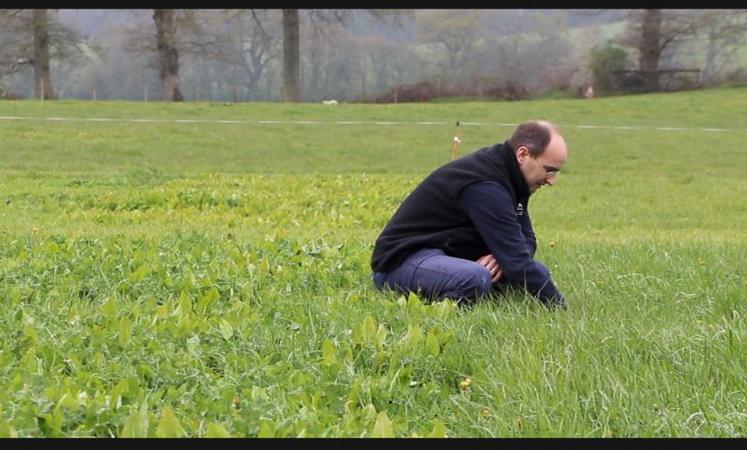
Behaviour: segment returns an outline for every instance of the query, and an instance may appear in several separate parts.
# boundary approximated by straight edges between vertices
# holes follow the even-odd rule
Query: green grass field
[[[747,257],[747,114],[747,88],[584,100],[416,105],[323,105],[0,101],[0,300],[0,436],[427,436],[474,437],[745,436],[747,432]],[[571,308],[550,313],[530,297],[501,296],[465,309],[450,301],[426,305],[416,297],[398,298],[373,290],[368,263],[374,240],[400,202],[422,177],[449,159],[455,121],[495,124],[463,126],[462,154],[507,138],[515,122],[542,117],[560,123],[569,145],[570,158],[556,187],[540,189],[529,208],[539,240],[537,258],[547,264]],[[79,118],[159,119],[165,122],[47,121],[42,117]],[[240,124],[166,122],[191,119],[248,121]],[[339,124],[335,121],[393,121],[397,125]],[[267,121],[324,121],[316,124],[257,123]],[[419,121],[443,121],[446,125],[415,125]]]

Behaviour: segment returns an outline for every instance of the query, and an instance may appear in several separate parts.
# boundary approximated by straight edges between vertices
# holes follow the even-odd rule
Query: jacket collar
[[[531,194],[529,187],[521,171],[515,156],[515,152],[509,141],[505,141],[503,144],[498,146],[498,156],[503,162],[507,170],[510,180],[510,182],[514,189],[518,201],[526,200]]]

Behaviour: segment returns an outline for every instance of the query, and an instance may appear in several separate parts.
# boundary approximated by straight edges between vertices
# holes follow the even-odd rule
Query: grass
[[[0,102],[0,116],[247,120],[249,124],[0,121],[0,198],[3,211],[0,238],[0,331],[0,436],[518,436],[744,436],[747,413],[745,275],[747,183],[744,179],[747,93],[743,88],[582,100],[418,105],[384,105],[172,104],[113,102]],[[428,172],[449,159],[455,120],[511,124],[539,116],[561,123],[570,146],[570,159],[558,185],[533,197],[530,210],[539,240],[538,259],[546,263],[571,306],[567,311],[547,312],[531,298],[516,293],[463,308],[449,301],[427,305],[414,296],[398,298],[373,289],[368,265],[372,243],[400,201]],[[463,126],[463,153],[507,138],[510,126]],[[399,125],[257,124],[258,120],[397,121]],[[575,128],[587,124],[638,126],[642,129]],[[450,125],[415,126],[415,121],[443,121]],[[659,130],[655,127],[683,127],[691,130]]]

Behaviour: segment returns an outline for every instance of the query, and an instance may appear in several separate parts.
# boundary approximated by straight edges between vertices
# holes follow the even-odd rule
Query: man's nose
[[[557,177],[554,175],[547,177],[545,181],[545,184],[552,186],[557,182]]]

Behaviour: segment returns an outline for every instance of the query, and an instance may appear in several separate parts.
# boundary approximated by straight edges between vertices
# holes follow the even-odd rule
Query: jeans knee
[[[471,298],[481,297],[486,295],[492,290],[492,280],[491,275],[488,269],[482,266],[478,266],[465,274],[459,289],[462,297]]]
[[[491,292],[492,288],[492,277],[489,270],[487,268],[481,267],[478,273],[476,281],[476,290],[479,296],[483,296],[487,295]]]

